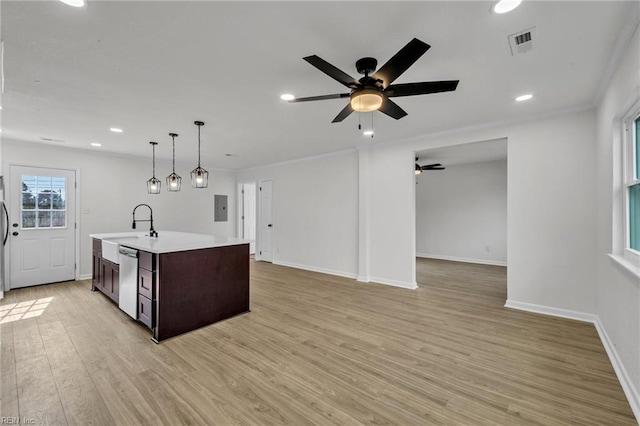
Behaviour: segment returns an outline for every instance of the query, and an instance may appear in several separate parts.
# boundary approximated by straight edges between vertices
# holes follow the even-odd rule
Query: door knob
[[[20,235],[19,234],[19,233],[15,231],[11,234],[14,236]]]
[[[266,226],[271,227],[272,227],[272,224],[269,224]]]

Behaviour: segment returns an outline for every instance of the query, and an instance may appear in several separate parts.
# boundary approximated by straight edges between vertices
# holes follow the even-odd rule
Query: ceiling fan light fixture
[[[285,93],[280,96],[280,99],[286,101],[291,101],[295,99],[295,97],[293,94]]]
[[[415,166],[415,175],[418,175],[422,173],[422,170],[420,166],[416,163]]]
[[[383,97],[381,93],[377,90],[373,89],[363,89],[353,93],[351,96],[350,104],[353,110],[359,112],[369,112],[374,111],[378,109],[382,106],[383,101]]]
[[[502,14],[507,13],[515,9],[521,4],[521,0],[501,0],[494,3],[492,8],[493,12],[497,14]]]

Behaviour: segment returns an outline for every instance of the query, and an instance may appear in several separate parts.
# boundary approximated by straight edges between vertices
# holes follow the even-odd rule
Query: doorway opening
[[[416,151],[415,201],[416,213],[416,255],[417,259],[416,278],[419,285],[433,285],[433,279],[442,276],[443,270],[450,270],[451,276],[465,275],[467,271],[475,271],[477,278],[496,269],[495,273],[506,278],[507,254],[507,139],[494,140]],[[482,283],[469,276],[464,285],[475,286],[472,290],[482,292]],[[502,292],[503,304],[506,299],[506,279],[503,288],[492,288],[490,292]]]

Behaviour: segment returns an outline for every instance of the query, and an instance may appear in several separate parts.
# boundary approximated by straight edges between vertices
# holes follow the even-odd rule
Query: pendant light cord
[[[172,136],[173,148],[173,172],[175,175],[175,136]]]
[[[201,164],[201,137],[200,133],[201,125],[198,125],[198,168],[200,168]]]
[[[155,178],[155,144],[152,145],[153,151],[153,178]]]

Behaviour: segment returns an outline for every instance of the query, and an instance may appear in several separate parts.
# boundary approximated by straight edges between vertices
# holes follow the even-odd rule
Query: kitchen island
[[[154,341],[158,342],[249,311],[249,242],[236,238],[166,231],[158,231],[159,237],[150,237],[145,232],[130,232],[110,234],[93,234],[93,265],[92,290],[99,290],[123,307],[121,298],[126,297],[136,304],[128,313],[152,330]],[[133,294],[120,287],[123,268],[118,262],[117,252],[121,246],[127,251],[137,253],[136,287]]]

